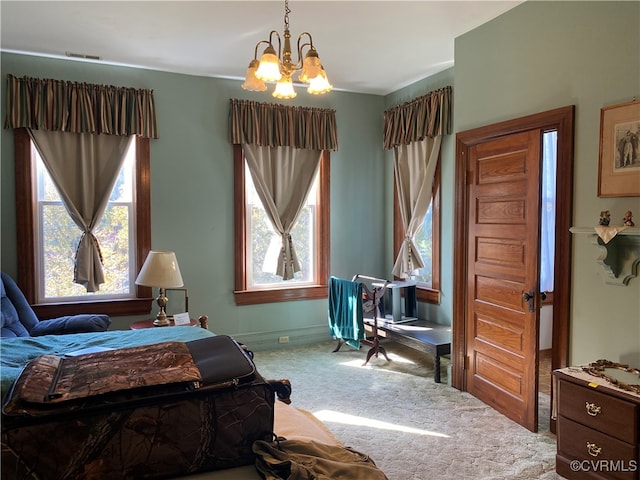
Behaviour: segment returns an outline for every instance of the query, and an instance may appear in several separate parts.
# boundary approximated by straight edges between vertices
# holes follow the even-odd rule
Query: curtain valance
[[[385,150],[401,145],[408,145],[413,142],[423,140],[428,137],[433,137],[451,133],[451,102],[452,88],[448,86],[438,90],[434,91],[401,105],[389,109],[384,112],[384,138],[383,143]]]
[[[300,149],[321,150],[337,150],[338,146],[335,110],[262,103],[248,100],[230,99],[230,130],[231,142],[235,144],[250,144],[273,147],[286,146]]]
[[[77,133],[106,134],[128,136],[134,134],[150,138],[159,138],[152,90],[82,83],[49,79],[42,79],[26,77],[18,78],[10,74],[7,76],[5,128],[25,128]]]

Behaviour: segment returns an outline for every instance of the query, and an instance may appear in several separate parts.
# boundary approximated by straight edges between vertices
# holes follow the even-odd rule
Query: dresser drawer
[[[561,379],[559,383],[559,392],[558,396],[559,404],[559,415],[569,418],[586,426],[592,428],[628,443],[635,444],[639,442],[638,435],[638,405],[631,402],[602,393],[590,387],[581,386]]]
[[[608,480],[606,476],[588,469],[575,468],[574,459],[565,458],[562,454],[556,454],[556,473],[569,480]]]
[[[581,464],[585,470],[596,474],[601,473],[608,478],[624,480],[637,480],[638,459],[638,450],[636,445],[629,444],[605,434],[594,430],[564,417],[559,415],[557,427],[557,447],[559,456],[571,461],[586,462]]]

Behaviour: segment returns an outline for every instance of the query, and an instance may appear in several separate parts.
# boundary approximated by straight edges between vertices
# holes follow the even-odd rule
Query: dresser
[[[640,456],[639,450],[640,436],[640,395],[623,390],[611,384],[605,379],[588,374],[578,367],[570,367],[554,371],[554,382],[557,394],[553,407],[553,413],[557,421],[557,441],[556,472],[566,478],[583,480],[599,479],[639,480]]]

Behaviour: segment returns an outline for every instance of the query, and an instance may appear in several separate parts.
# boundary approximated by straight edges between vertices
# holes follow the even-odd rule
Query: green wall
[[[160,138],[151,142],[152,248],[175,250],[188,292],[192,317],[207,313],[211,331],[233,335],[257,349],[277,345],[277,336],[289,335],[292,343],[328,338],[326,300],[302,301],[238,307],[234,303],[233,180],[232,148],[227,138],[229,98],[246,98],[269,102],[276,101],[269,94],[250,94],[240,88],[240,81],[191,76],[138,69],[3,53],[1,59],[3,98],[6,74],[154,89]],[[385,275],[385,243],[382,233],[385,188],[382,151],[383,97],[340,92],[318,97],[310,96],[303,89],[292,104],[336,109],[339,150],[331,153],[331,275],[348,278],[359,272],[379,276]],[[3,270],[15,276],[18,261],[16,257],[13,140],[11,130],[3,129],[1,139],[1,265]],[[127,328],[134,317],[118,317],[113,319],[115,328]]]
[[[589,227],[596,225],[601,210],[611,210],[613,222],[619,225],[625,211],[631,209],[640,219],[640,197],[602,198],[597,197],[600,108],[640,98],[640,2],[549,2],[536,1],[524,3],[490,22],[458,38],[455,44],[454,124],[457,132],[568,105],[576,105],[575,129],[574,198],[573,222],[575,226]],[[570,359],[573,364],[589,362],[602,358],[640,366],[640,278],[635,278],[625,287],[605,284],[600,266],[595,262],[601,251],[584,235],[573,235],[572,284],[570,329]]]

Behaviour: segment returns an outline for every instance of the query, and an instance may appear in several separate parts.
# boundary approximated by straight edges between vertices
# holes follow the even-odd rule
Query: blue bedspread
[[[169,341],[188,341],[213,336],[211,332],[205,329],[188,326],[171,327],[124,331],[114,331],[29,337],[5,338],[0,340],[0,362],[1,394],[3,398],[25,365],[30,361],[43,354],[61,355],[92,347],[117,348],[123,348]]]

